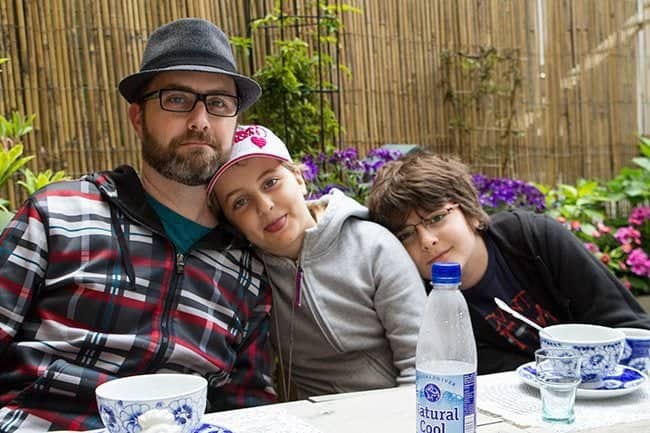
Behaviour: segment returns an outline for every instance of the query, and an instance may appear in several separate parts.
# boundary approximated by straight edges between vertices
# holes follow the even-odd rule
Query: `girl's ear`
[[[301,192],[303,196],[307,196],[307,190],[306,183],[302,174],[299,170],[294,170],[294,175],[296,178],[297,182],[300,187]]]
[[[302,172],[299,167],[293,166],[291,168],[287,167],[293,174],[295,177],[297,182],[300,187],[301,192],[303,196],[307,196],[307,190],[306,183],[302,174]]]

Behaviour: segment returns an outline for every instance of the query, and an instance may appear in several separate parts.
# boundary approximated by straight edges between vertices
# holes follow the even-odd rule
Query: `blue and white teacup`
[[[617,328],[625,333],[625,345],[620,363],[631,367],[648,374],[650,373],[650,330],[637,328]]]
[[[174,433],[191,433],[200,425],[206,409],[207,381],[203,377],[189,374],[164,374],[160,373],[131,376],[109,381],[95,388],[99,413],[103,423],[109,433],[128,433],[152,431]]]
[[[583,324],[561,324],[545,327],[539,334],[541,348],[555,348],[574,349],[581,353],[582,357],[581,370],[581,387],[590,388],[598,388],[602,383],[603,377],[614,374],[621,358],[623,351],[625,339],[625,335],[621,330],[597,325]]]

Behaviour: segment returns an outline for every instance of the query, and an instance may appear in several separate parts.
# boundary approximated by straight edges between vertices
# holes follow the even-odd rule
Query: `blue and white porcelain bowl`
[[[583,324],[561,324],[545,327],[539,334],[541,348],[566,348],[578,350],[582,355],[581,371],[582,387],[599,387],[603,377],[614,373],[622,355],[625,339],[625,335],[622,331],[612,328],[597,325]]]
[[[162,431],[170,433],[191,433],[198,427],[205,412],[207,391],[207,382],[203,377],[186,374],[147,374],[120,378],[105,383],[95,388],[99,414],[106,429],[111,433],[145,433],[149,431]]]

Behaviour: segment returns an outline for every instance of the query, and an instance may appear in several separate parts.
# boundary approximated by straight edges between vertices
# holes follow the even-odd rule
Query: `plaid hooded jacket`
[[[117,377],[154,372],[180,372],[198,374],[208,378],[208,411],[264,404],[276,400],[270,381],[270,349],[268,335],[271,294],[261,263],[227,226],[212,231],[184,255],[176,252],[153,209],[148,206],[140,180],[133,169],[125,165],[111,172],[93,174],[80,180],[51,184],[28,199],[0,237],[0,432],[91,429],[102,426],[97,413],[94,390],[97,385]]]

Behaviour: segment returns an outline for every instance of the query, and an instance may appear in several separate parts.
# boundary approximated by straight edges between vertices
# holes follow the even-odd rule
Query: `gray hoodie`
[[[337,190],[317,201],[309,203],[310,207],[326,206],[315,227],[307,230],[298,261],[262,253],[273,288],[272,336],[286,379],[290,366],[292,384],[298,398],[326,394],[388,387],[414,382],[416,341],[426,296],[417,269],[399,241],[383,227],[367,220],[367,209]],[[298,269],[302,270],[297,284]],[[297,292],[301,302],[297,305]],[[283,384],[276,384],[279,391]]]

